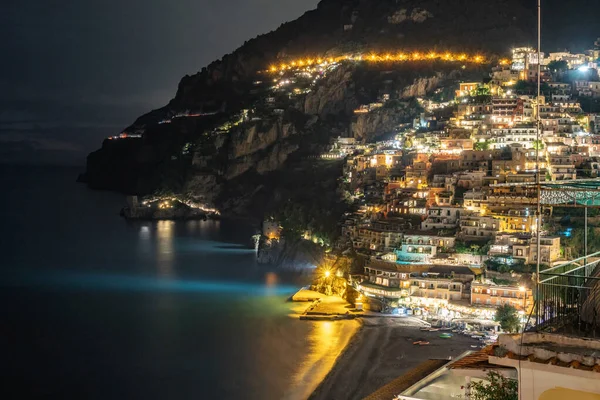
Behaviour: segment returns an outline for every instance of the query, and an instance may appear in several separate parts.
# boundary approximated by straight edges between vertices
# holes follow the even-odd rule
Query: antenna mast
[[[536,168],[537,172],[536,176],[537,196],[537,226],[536,239],[537,243],[536,248],[536,289],[539,289],[540,260],[541,252],[540,250],[542,221],[541,208],[541,201],[540,166],[539,155],[541,144],[540,134],[541,126],[540,110],[541,94],[541,0],[537,0],[537,25],[538,29],[537,36],[537,88],[536,111],[536,122],[537,127],[536,134]]]

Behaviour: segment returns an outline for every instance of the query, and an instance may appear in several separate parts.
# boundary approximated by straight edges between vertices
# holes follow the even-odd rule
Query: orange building
[[[531,289],[521,286],[506,286],[496,285],[492,283],[481,283],[473,282],[471,286],[471,304],[474,305],[490,306],[497,307],[504,304],[509,304],[522,311],[530,313],[533,306],[533,295]]]
[[[470,92],[476,89],[479,84],[480,83],[474,82],[467,82],[463,83],[460,83],[459,88],[459,89],[455,91],[456,98],[457,97],[461,97],[470,95]]]

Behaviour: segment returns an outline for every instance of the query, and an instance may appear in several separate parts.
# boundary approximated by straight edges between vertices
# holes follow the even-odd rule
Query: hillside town
[[[363,273],[350,276],[349,281],[365,300],[365,307],[386,313],[417,315],[451,320],[457,317],[492,320],[497,306],[508,304],[518,309],[524,325],[533,308],[537,248],[536,233],[540,230],[540,268],[554,267],[579,253],[571,237],[578,221],[557,222],[551,207],[541,207],[542,223],[537,214],[536,180],[558,182],[598,177],[600,155],[600,112],[591,106],[600,96],[600,82],[598,78],[599,48],[577,55],[568,52],[541,54],[541,96],[536,93],[538,58],[534,48],[513,48],[511,60],[499,60],[485,81],[458,82],[452,100],[434,95],[417,98],[424,111],[412,123],[398,126],[396,131],[383,140],[365,144],[348,137],[338,137],[321,157],[325,160],[343,160],[343,187],[354,207],[341,224],[341,236],[333,246],[346,254],[351,252],[364,261]],[[360,106],[354,113],[367,114],[384,106],[389,99],[389,94],[382,93],[377,103]],[[308,231],[306,238],[315,240]]]

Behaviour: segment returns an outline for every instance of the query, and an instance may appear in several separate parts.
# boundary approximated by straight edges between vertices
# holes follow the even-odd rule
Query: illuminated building
[[[537,54],[536,50],[530,47],[521,47],[512,49],[512,61],[511,68],[514,70],[520,71],[528,69],[530,65],[534,64],[538,64]],[[541,53],[542,59],[543,64],[543,53]]]
[[[477,213],[472,212],[469,212],[461,214],[459,223],[460,229],[460,236],[467,240],[474,240],[484,238],[489,239],[494,237],[499,232],[504,230],[503,222],[490,216],[483,216]]]
[[[425,299],[437,299],[449,301],[458,301],[462,299],[463,284],[464,283],[456,279],[439,277],[434,274],[427,273],[417,277],[414,273],[410,278],[410,288],[411,296],[424,298]]]
[[[452,229],[458,227],[458,222],[462,207],[446,206],[435,206],[428,209],[426,219],[421,224],[421,230],[446,229]]]
[[[560,256],[560,237],[542,237],[540,243],[540,263],[547,265],[559,260]],[[526,264],[536,262],[537,246],[536,240],[532,238],[528,243],[518,244],[513,245],[513,257],[523,259]]]
[[[464,83],[460,83],[459,85],[459,89],[455,91],[455,93],[456,97],[460,97],[469,96],[471,92],[475,90],[479,85],[479,83],[475,82],[468,82]]]
[[[497,149],[514,145],[518,145],[524,148],[533,148],[536,139],[537,129],[530,126],[524,125],[522,126],[516,126],[512,128],[492,129],[492,138],[490,146],[494,149]]]
[[[439,251],[453,248],[455,244],[455,237],[451,236],[429,235],[425,232],[420,233],[405,233],[403,238],[401,247],[396,250],[395,252],[399,260],[410,261],[426,262],[435,257]]]
[[[521,286],[516,286],[496,285],[492,283],[482,283],[473,281],[471,285],[471,305],[484,305],[496,307],[506,304],[512,305],[519,310],[529,313],[532,309],[534,300],[533,296],[532,289]]]

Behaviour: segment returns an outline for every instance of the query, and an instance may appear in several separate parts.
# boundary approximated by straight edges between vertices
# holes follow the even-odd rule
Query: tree
[[[489,141],[485,140],[487,141],[475,142],[474,145],[474,150],[489,150],[490,145]]]
[[[487,375],[487,381],[480,381],[469,383],[470,395],[471,400],[518,400],[518,381],[513,379],[507,378],[495,371],[490,371]]]
[[[472,90],[469,94],[471,97],[483,96],[487,96],[491,95],[491,92],[489,86],[485,84],[478,84],[476,88]]]
[[[540,140],[534,140],[533,144],[533,148],[536,150],[540,150],[544,149],[544,143]]]
[[[500,323],[501,328],[505,331],[511,333],[519,331],[520,323],[519,318],[515,307],[509,304],[502,304],[497,310],[495,315],[494,320]]]
[[[550,71],[555,72],[563,72],[568,70],[568,65],[566,61],[562,60],[558,61],[553,61],[549,62],[547,66]]]

